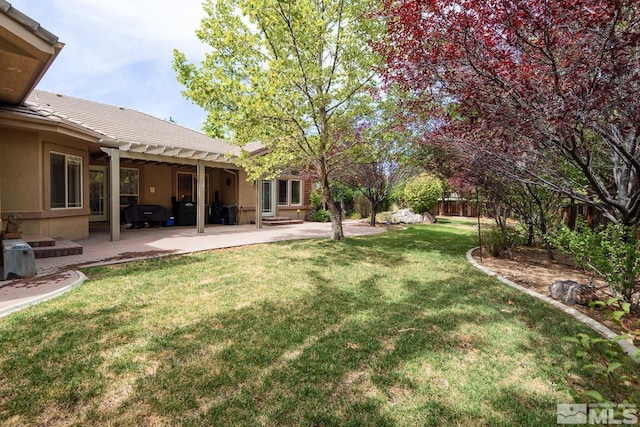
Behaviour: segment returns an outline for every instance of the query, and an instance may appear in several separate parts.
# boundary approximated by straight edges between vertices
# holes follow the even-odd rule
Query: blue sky
[[[180,125],[200,131],[206,116],[205,112],[181,95],[182,86],[176,81],[176,74],[172,67],[172,54],[174,47],[185,53],[190,62],[200,63],[207,49],[195,35],[201,19],[205,16],[200,0],[186,0],[179,2],[167,0],[7,0],[17,9],[38,22],[44,28],[56,35],[65,46],[37,87],[39,89],[133,109],[164,119],[172,118]]]

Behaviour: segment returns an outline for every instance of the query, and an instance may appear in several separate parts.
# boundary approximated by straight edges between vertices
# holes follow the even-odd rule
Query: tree
[[[342,136],[342,130],[357,117],[367,113],[377,92],[376,70],[381,60],[367,44],[377,32],[378,21],[364,19],[374,6],[375,0],[295,0],[206,0],[203,5],[207,15],[197,33],[200,39],[212,48],[199,68],[189,63],[183,53],[174,51],[174,64],[179,80],[186,88],[183,94],[209,112],[205,128],[209,135],[229,138],[239,146],[258,143],[264,147],[263,155],[251,156],[245,151],[239,162],[247,169],[250,180],[256,180],[272,177],[289,168],[299,169],[318,179],[322,196],[330,211],[333,239],[340,240],[344,238],[340,213],[331,193],[331,181],[359,141],[346,141]]]
[[[488,162],[506,176],[562,193],[596,208],[611,222],[635,226],[640,218],[640,153],[638,149],[640,121],[640,9],[635,0],[439,0],[386,0],[385,17],[388,23],[388,36],[377,47],[387,58],[387,77],[411,91],[415,100],[413,107],[431,120],[425,128],[431,141],[439,141],[474,160]]]
[[[400,184],[407,178],[412,171],[408,164],[396,159],[386,159],[383,157],[379,157],[369,163],[357,163],[352,170],[351,181],[367,199],[370,205],[370,224],[373,228],[376,224],[376,218],[379,208],[396,188]]]
[[[423,173],[407,183],[405,187],[405,197],[413,211],[419,214],[423,214],[432,211],[435,206],[444,193],[444,187],[442,181],[435,176]]]
[[[622,243],[636,247],[635,229],[640,221],[640,99],[637,95],[640,85],[640,8],[636,0],[461,0],[453,2],[442,0],[388,0],[384,7],[389,30],[386,40],[377,46],[386,56],[388,65],[387,76],[412,92],[416,101],[413,106],[422,115],[431,114],[431,126],[425,127],[432,139],[451,147],[462,157],[489,165],[503,176],[556,191],[599,210],[610,222],[620,226]],[[628,274],[625,289],[638,289],[637,277]],[[635,261],[630,255],[625,262],[630,265]]]
[[[414,168],[411,159],[415,153],[416,139],[417,135],[407,119],[402,108],[402,102],[397,102],[403,95],[397,91],[397,87],[392,86],[381,92],[369,109],[369,114],[358,117],[358,122],[344,131],[348,139],[361,142],[357,145],[363,149],[357,150],[351,158],[351,164],[343,169],[342,180],[348,183],[361,192],[368,199],[370,206],[370,226],[376,226],[376,215],[380,207],[395,188],[413,174]]]

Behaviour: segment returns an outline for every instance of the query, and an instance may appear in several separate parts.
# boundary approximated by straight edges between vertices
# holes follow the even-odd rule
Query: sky
[[[57,36],[65,46],[38,85],[38,89],[137,110],[162,119],[171,119],[183,126],[200,132],[207,113],[181,95],[183,86],[178,83],[172,64],[174,48],[184,52],[190,62],[199,64],[208,48],[194,35],[205,15],[200,0],[184,0],[179,2],[168,0],[7,0],[11,5],[37,22],[44,28]]]

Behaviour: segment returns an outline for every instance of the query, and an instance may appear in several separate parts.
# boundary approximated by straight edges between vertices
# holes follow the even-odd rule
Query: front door
[[[89,220],[91,222],[103,222],[108,221],[108,205],[106,195],[107,197],[107,179],[108,175],[106,166],[90,166],[89,171],[90,193],[89,197],[91,210]]]
[[[275,184],[273,180],[268,181],[263,179],[262,184],[262,217],[275,217]]]

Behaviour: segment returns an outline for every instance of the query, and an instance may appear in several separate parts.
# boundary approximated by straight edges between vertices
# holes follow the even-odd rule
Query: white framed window
[[[139,170],[135,168],[120,168],[120,205],[135,205],[139,204]]]
[[[50,191],[52,209],[76,208],[81,208],[83,203],[82,196],[82,158],[77,156],[53,152],[50,152],[50,179],[51,191]]]
[[[277,180],[277,202],[279,206],[298,206],[302,204],[302,181],[293,179],[288,180],[284,179],[279,179],[281,180]]]
[[[187,202],[197,202],[197,173],[177,172],[177,200]],[[208,204],[209,184],[209,176],[205,174],[205,204]]]

